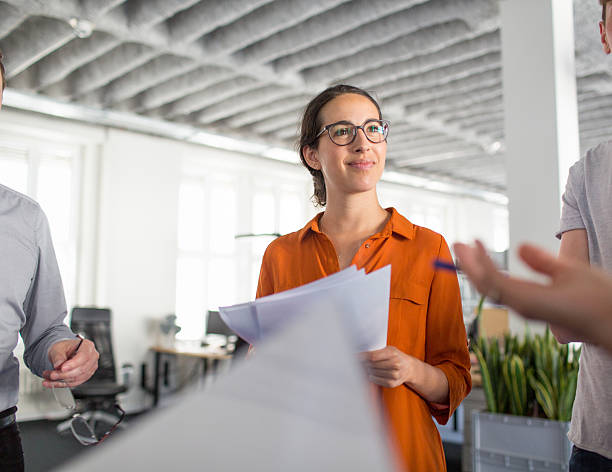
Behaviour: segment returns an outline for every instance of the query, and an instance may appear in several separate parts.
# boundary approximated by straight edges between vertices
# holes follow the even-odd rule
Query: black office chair
[[[127,391],[127,385],[121,385],[117,381],[111,335],[111,310],[104,308],[82,307],[73,307],[71,314],[71,321],[70,326],[72,331],[94,342],[100,356],[98,362],[98,369],[88,381],[71,389],[82,415],[89,423],[94,431],[97,422],[115,424],[120,418],[112,413],[117,402],[116,396]],[[57,426],[58,433],[70,428],[70,419]],[[119,425],[124,427],[124,422]]]
[[[248,343],[237,335],[222,319],[218,311],[212,310],[207,311],[206,335],[212,334],[225,336],[225,346],[228,351],[233,353],[233,358],[237,358],[246,354],[246,350],[248,349]],[[206,337],[202,344],[206,346]]]

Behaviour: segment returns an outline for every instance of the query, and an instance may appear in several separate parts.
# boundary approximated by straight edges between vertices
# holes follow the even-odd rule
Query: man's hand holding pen
[[[52,345],[49,351],[49,358],[55,368],[44,372],[43,386],[50,388],[55,387],[76,386],[81,384],[88,380],[94,373],[97,369],[99,355],[92,341],[79,337],[74,339],[59,341]]]

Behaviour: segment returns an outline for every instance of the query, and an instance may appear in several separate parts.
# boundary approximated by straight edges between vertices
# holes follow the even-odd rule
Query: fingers
[[[553,276],[562,268],[566,265],[550,253],[538,247],[528,244],[524,244],[520,246],[518,251],[521,258],[529,267],[538,272],[546,275]]]
[[[94,344],[88,340],[84,340],[80,347],[73,357],[69,359],[59,363],[60,367],[54,370],[44,372],[43,375],[46,379],[43,383],[44,386],[51,387],[66,387],[61,381],[65,381],[70,387],[78,385],[88,380],[97,369],[99,355],[95,348]],[[58,343],[58,347],[53,354],[53,365],[58,366],[58,360],[65,358],[69,349],[64,348],[66,345]]]
[[[65,380],[72,386],[80,385],[82,383],[86,381],[94,374],[97,369],[98,364],[97,357],[93,358],[88,358],[87,361],[70,370],[62,370],[61,372],[53,371],[52,374],[55,373],[60,375],[52,376],[51,375],[50,380]]]
[[[387,369],[367,368],[366,373],[370,382],[389,388],[393,388],[403,384],[405,380],[402,375],[401,371],[397,369]]]
[[[483,243],[479,240],[475,240],[476,249],[475,253],[475,257],[478,262],[488,275],[499,271],[489,256]]]
[[[480,292],[486,295],[490,295],[490,292],[499,292],[496,286],[497,282],[501,275],[493,262],[489,257],[483,244],[478,240],[476,240],[473,247],[459,242],[454,245],[455,253],[458,259],[461,270],[465,273]]]
[[[60,350],[54,352],[53,359],[52,358],[53,367],[56,369],[60,368],[64,362],[68,359],[68,353],[64,351]]]
[[[64,372],[60,372],[55,370],[51,371],[45,371],[43,374],[44,378],[43,385],[48,388],[55,387],[53,388],[73,387],[77,386],[87,381],[94,374],[97,369],[97,358],[94,363],[88,362],[88,363],[70,371]]]
[[[83,340],[80,348],[74,355],[73,357],[66,361],[61,366],[60,371],[66,373],[71,371],[85,364],[94,362],[97,363],[99,356],[92,341],[88,340]]]
[[[397,380],[375,376],[369,376],[369,380],[373,383],[387,388],[394,388],[402,384],[402,382]]]
[[[385,366],[369,366],[366,370],[369,375],[375,376],[383,378],[394,379],[398,380],[401,378],[399,377],[400,369],[395,365],[389,365]]]
[[[460,243],[456,243],[454,246],[455,253],[459,261],[461,269],[473,279],[477,285],[482,279],[483,268],[478,246],[473,247]]]
[[[75,386],[76,385],[71,382],[63,381],[57,381],[43,380],[42,385],[47,388],[66,388]]]
[[[358,356],[362,362],[371,363],[383,361],[388,359],[395,355],[397,350],[394,346],[386,346],[385,348],[377,350],[371,351],[367,351],[359,353]]]
[[[393,346],[386,346],[384,349],[362,353],[362,359],[368,359],[364,361],[364,367],[369,380],[374,383],[384,387],[393,388],[403,384],[406,379],[407,370],[406,355]]]

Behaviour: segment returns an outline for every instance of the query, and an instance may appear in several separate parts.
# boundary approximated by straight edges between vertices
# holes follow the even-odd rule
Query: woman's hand
[[[404,353],[393,346],[388,346],[379,350],[363,352],[360,357],[366,369],[370,381],[383,387],[392,388],[402,385],[409,380],[412,369],[414,358]]]
[[[383,387],[392,388],[405,384],[429,402],[447,405],[449,400],[449,386],[447,378],[443,371],[401,351],[393,346],[387,346],[382,349],[360,353],[360,357],[365,367],[370,381]]]

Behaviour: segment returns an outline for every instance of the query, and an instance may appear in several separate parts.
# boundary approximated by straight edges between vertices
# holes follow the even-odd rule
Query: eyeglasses
[[[360,126],[355,125],[347,121],[341,121],[327,125],[317,134],[313,142],[320,137],[323,133],[327,132],[332,142],[339,146],[345,146],[353,143],[356,137],[358,129],[361,129],[368,140],[373,143],[379,143],[387,139],[389,131],[390,122],[386,120],[368,120]]]
[[[115,431],[124,418],[126,413],[117,403],[114,406],[119,414],[119,419],[107,432],[99,436],[96,433],[94,429],[84,417],[78,413],[74,413],[70,421],[70,428],[73,435],[78,442],[86,446],[96,445],[102,442]],[[76,411],[76,402],[69,386],[65,381],[61,381],[67,386],[63,387],[52,387],[54,396],[59,405],[72,413]]]

